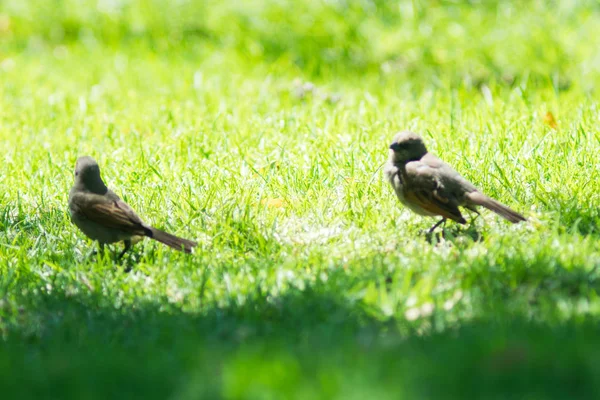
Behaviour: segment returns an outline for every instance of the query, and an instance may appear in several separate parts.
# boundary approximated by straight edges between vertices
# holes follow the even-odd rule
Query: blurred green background
[[[0,398],[16,398],[335,399],[594,398],[600,390],[599,274],[600,256],[599,113],[596,88],[600,83],[600,4],[596,1],[324,1],[0,0],[0,290]],[[432,223],[401,208],[378,169],[386,159],[389,139],[400,128],[421,131],[428,146],[486,192],[524,213],[531,222],[512,227],[487,212],[470,228],[448,227],[448,240],[431,244],[420,233]],[[65,204],[75,159],[86,153],[98,159],[106,182],[144,217],[157,226],[199,241],[198,252],[190,258],[148,242],[136,246],[131,274],[110,258],[87,258],[91,245],[70,223]]]
[[[108,48],[134,54],[138,51],[151,51],[160,57],[172,54],[199,61],[217,57],[233,57],[243,70],[254,64],[285,63],[311,77],[345,76],[369,73],[380,75],[400,75],[418,87],[447,78],[456,83],[475,84],[488,80],[511,83],[526,76],[543,83],[551,80],[558,88],[568,86],[574,79],[588,89],[586,82],[598,72],[598,37],[594,34],[598,21],[596,1],[401,1],[296,1],[274,0],[248,1],[138,1],[134,0],[62,1],[43,0],[33,1],[3,0],[0,30],[3,52],[35,52],[45,48],[63,45],[85,51]]]

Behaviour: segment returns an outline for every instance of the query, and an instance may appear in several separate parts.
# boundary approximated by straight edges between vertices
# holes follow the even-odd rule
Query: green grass
[[[536,399],[591,398],[598,392],[600,368],[600,169],[599,107],[595,94],[600,81],[598,57],[600,9],[595,2],[461,2],[299,1],[219,2],[101,1],[3,1],[0,5],[0,392],[1,398],[174,398],[178,399],[373,398],[523,398]],[[421,132],[431,150],[487,193],[526,215],[530,222],[513,226],[488,211],[468,228],[447,224],[447,239],[429,244],[422,232],[435,222],[410,213],[399,204],[381,171],[393,133],[404,128]],[[77,156],[90,155],[98,160],[105,181],[149,223],[200,243],[194,255],[184,255],[149,240],[137,244],[129,260],[87,257],[93,246],[69,221],[67,199]],[[549,111],[556,117],[556,130],[543,118]]]

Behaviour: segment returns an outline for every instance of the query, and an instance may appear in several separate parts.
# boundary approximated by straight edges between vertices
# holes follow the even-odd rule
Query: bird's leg
[[[472,207],[474,208],[470,208],[468,209],[476,214],[471,220],[470,223],[471,226],[474,223],[477,218],[481,215],[476,208]]]
[[[427,233],[429,235],[433,234],[432,233],[437,227],[446,222],[446,218],[443,218],[439,221],[431,228],[429,230]]]
[[[123,241],[124,243],[124,247],[123,251],[119,254],[118,259],[121,259],[128,250],[130,250],[131,246],[131,240],[128,239]]]
[[[88,257],[92,257],[96,255],[100,255],[104,254],[104,243],[102,243],[98,242],[98,250],[92,250],[90,253]]]

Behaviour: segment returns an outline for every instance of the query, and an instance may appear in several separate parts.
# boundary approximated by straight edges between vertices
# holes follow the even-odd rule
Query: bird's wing
[[[406,164],[406,182],[404,186],[404,194],[407,200],[411,201],[429,212],[448,218],[460,223],[466,222],[458,208],[458,202],[454,195],[446,189],[438,177],[437,168],[420,161],[414,161]]]
[[[104,197],[86,194],[78,204],[78,211],[86,218],[108,228],[112,228],[135,234],[143,235],[148,229],[143,222],[130,206],[118,198],[109,200]]]
[[[450,166],[446,163],[430,153],[428,153],[422,157],[421,162],[437,171],[436,174],[442,183],[446,190],[450,191],[459,187],[461,191],[470,192],[477,190],[475,186]]]

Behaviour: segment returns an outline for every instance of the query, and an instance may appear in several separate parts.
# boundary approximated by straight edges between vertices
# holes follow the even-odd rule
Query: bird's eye
[[[78,176],[79,174],[79,173],[77,170],[75,173],[75,176]]]

